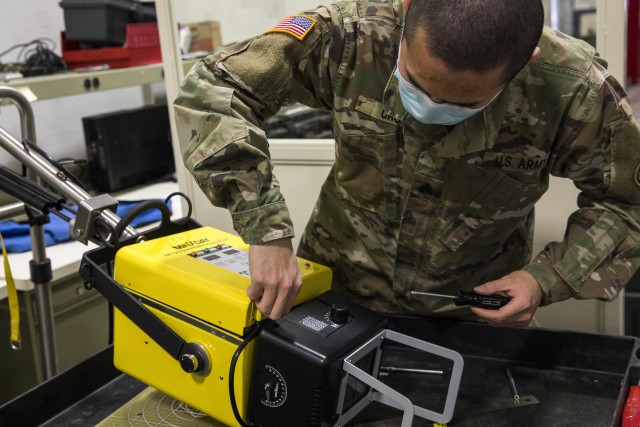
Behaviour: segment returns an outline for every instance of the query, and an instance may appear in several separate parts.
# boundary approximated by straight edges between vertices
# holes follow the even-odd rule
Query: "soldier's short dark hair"
[[[440,59],[454,71],[465,71],[486,72],[501,66],[505,66],[505,81],[511,80],[527,63],[540,38],[544,22],[544,9],[540,0],[412,0],[406,14],[404,34],[408,44],[412,42],[417,31],[426,30],[427,48],[432,55]]]

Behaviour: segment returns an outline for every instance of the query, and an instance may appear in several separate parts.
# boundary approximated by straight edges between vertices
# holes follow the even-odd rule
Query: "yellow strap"
[[[11,271],[3,237],[0,232],[0,241],[2,248],[2,252],[4,260],[4,266],[5,278],[7,286],[11,332],[10,343],[12,349],[17,350],[21,349],[20,321],[20,317],[18,296],[14,280]]]

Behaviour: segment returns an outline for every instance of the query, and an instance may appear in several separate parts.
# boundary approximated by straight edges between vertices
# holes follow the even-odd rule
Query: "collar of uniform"
[[[510,85],[506,86],[500,95],[488,106],[479,113],[472,116],[453,127],[449,132],[445,132],[445,126],[439,125],[429,125],[421,123],[405,111],[399,94],[397,78],[392,73],[386,86],[383,100],[384,108],[391,116],[403,121],[403,125],[425,136],[429,140],[434,144],[428,150],[429,154],[439,157],[457,157],[491,148],[494,144],[509,103],[510,95]]]

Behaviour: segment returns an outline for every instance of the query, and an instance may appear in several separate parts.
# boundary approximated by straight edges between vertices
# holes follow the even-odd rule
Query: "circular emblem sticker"
[[[261,399],[261,403],[266,406],[274,408],[283,405],[287,398],[287,385],[283,377],[277,369],[269,365],[264,365],[267,372],[267,379],[264,384],[264,390],[265,394],[263,399]]]

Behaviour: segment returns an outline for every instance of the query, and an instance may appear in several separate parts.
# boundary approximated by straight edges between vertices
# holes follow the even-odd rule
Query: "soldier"
[[[269,159],[268,143],[259,126],[282,107],[296,102],[333,112],[336,158],[303,236],[297,255],[328,265],[334,270],[333,289],[360,303],[382,312],[477,317],[497,326],[527,326],[538,306],[571,298],[615,299],[640,264],[640,163],[639,130],[621,85],[607,72],[605,63],[588,44],[543,26],[543,8],[539,0],[346,0],[284,19],[265,34],[225,48],[195,65],[184,81],[174,106],[185,163],[213,205],[229,208],[236,230],[248,244],[252,283],[246,292],[262,312],[275,319],[288,312],[301,282],[290,239],[295,233]],[[550,174],[571,179],[580,190],[579,210],[570,216],[564,241],[549,243],[540,254],[531,254],[535,203],[547,189]],[[453,294],[458,288],[483,294],[503,292],[513,299],[498,311],[455,306],[448,300],[412,297],[411,290]]]

